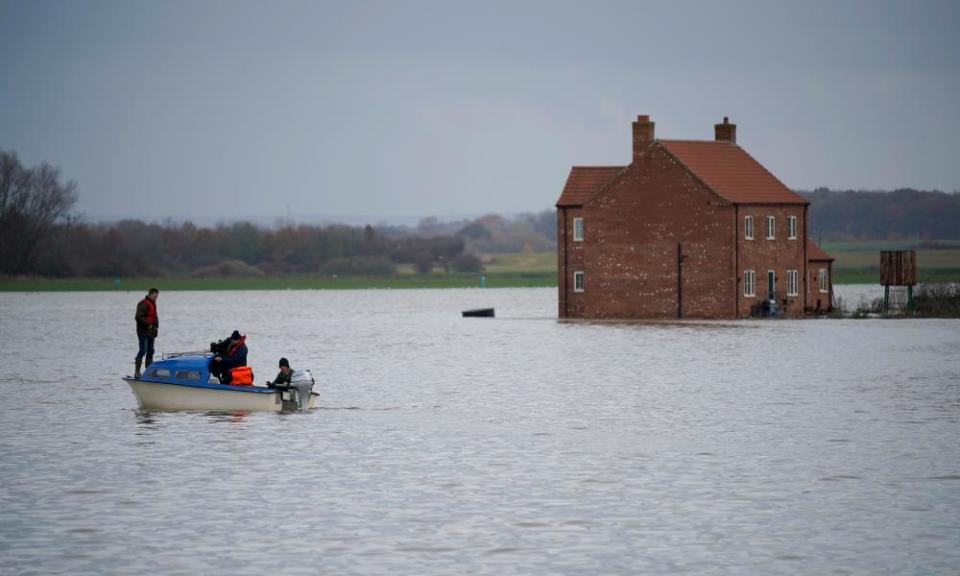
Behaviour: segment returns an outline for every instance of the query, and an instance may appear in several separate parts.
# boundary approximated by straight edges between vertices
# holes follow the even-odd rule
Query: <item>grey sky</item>
[[[651,114],[661,138],[711,139],[712,125],[726,115],[738,124],[738,141],[790,187],[960,189],[960,2],[420,2],[57,2],[0,0],[0,148],[16,150],[26,165],[48,160],[78,181],[81,211],[95,217],[268,219],[288,215],[360,215],[392,220],[398,216],[537,211],[553,206],[572,164],[623,164],[630,160],[630,121],[639,113]]]

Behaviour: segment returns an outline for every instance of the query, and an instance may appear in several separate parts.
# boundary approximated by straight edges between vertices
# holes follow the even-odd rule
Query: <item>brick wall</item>
[[[574,274],[578,271],[584,271],[584,252],[585,242],[574,241],[574,220],[583,216],[583,209],[578,207],[559,207],[558,212],[558,279],[559,301],[559,318],[569,317],[574,318],[585,317],[584,301],[582,294],[575,292],[574,283]]]
[[[682,298],[682,317],[687,318],[728,318],[737,316],[736,236],[734,231],[735,209],[678,166],[672,158],[657,148],[652,148],[648,153],[637,158],[626,172],[601,195],[580,208],[558,209],[560,317],[617,318],[677,318],[679,302]],[[584,242],[573,242],[573,220],[581,215],[584,220]],[[576,270],[584,271],[584,292],[575,293],[573,275]],[[683,261],[678,271],[678,243],[682,250]]]
[[[830,292],[832,288],[832,263],[829,261],[811,261],[808,266],[807,279],[807,307],[813,310],[819,310],[825,312],[831,309],[832,305]],[[827,292],[821,292],[819,288],[819,269],[827,269]]]
[[[737,225],[739,267],[738,274],[739,316],[750,316],[751,307],[767,299],[768,291],[768,271],[772,270],[775,274],[775,298],[781,311],[787,316],[803,316],[807,292],[804,282],[806,276],[805,260],[806,230],[805,207],[801,205],[740,205],[737,209]],[[756,288],[754,298],[744,295],[743,277],[746,270],[754,270],[756,275]],[[798,278],[797,296],[787,295],[787,270],[796,270]],[[744,222],[747,216],[753,216],[753,240],[745,239]],[[788,238],[788,219],[791,215],[797,219],[796,239]],[[774,240],[767,239],[767,216],[773,216],[775,223]]]

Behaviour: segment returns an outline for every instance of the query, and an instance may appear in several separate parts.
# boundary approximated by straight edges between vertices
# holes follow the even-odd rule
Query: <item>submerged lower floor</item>
[[[810,262],[806,268],[782,268],[759,266],[744,269],[736,276],[719,274],[711,266],[700,270],[687,266],[681,260],[674,270],[652,267],[632,269],[624,265],[599,270],[594,273],[585,265],[562,268],[558,275],[558,314],[560,318],[609,318],[613,319],[672,318],[723,319],[765,316],[799,317],[832,311],[834,304],[830,262]]]

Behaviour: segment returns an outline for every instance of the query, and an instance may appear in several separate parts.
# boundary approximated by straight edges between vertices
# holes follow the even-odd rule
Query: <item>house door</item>
[[[775,272],[772,270],[768,270],[768,300],[775,300],[775,283],[776,281],[775,276]]]

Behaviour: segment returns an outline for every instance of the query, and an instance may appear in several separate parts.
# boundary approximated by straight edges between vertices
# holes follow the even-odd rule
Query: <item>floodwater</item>
[[[201,349],[236,328],[246,333],[258,382],[272,377],[281,354],[317,377],[321,408],[307,414],[150,413],[139,411],[121,375],[132,371],[136,293],[0,294],[0,574],[208,573],[258,574],[957,574],[960,561],[960,324],[957,320],[833,320],[648,323],[558,323],[554,289],[477,290],[162,292],[159,352]],[[462,319],[460,310],[495,305],[497,319]]]

